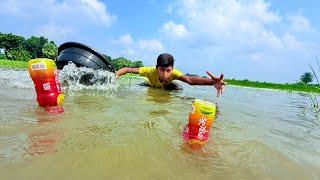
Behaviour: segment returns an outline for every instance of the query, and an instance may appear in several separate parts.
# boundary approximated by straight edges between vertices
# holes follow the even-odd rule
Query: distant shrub
[[[57,56],[58,52],[58,48],[57,47],[54,43],[48,42],[49,43],[45,43],[43,46],[42,50],[43,56],[47,58],[52,59],[54,60]]]
[[[19,49],[11,49],[13,50],[6,51],[6,55],[5,55],[7,59],[12,60],[27,61],[31,58],[31,56],[29,52],[25,50]]]

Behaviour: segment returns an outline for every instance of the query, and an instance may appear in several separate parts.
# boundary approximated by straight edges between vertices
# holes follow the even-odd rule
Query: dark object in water
[[[58,55],[56,63],[57,67],[61,70],[66,65],[70,62],[74,63],[76,66],[80,67],[84,67],[91,68],[95,70],[99,69],[103,69],[111,72],[115,72],[114,68],[111,64],[105,57],[95,50],[83,44],[75,42],[67,42],[59,46],[58,51]]]
[[[181,85],[177,83],[172,82],[170,83],[163,88],[166,90],[182,90],[183,89]]]
[[[82,75],[79,80],[79,84],[80,83],[84,85],[89,86],[96,84],[107,84],[111,82],[111,77],[97,77],[93,74],[95,73],[89,73]]]

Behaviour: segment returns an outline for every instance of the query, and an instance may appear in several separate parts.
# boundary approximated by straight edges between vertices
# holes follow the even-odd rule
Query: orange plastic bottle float
[[[183,137],[186,144],[194,148],[199,148],[207,143],[211,127],[215,118],[216,110],[216,105],[207,101],[197,99],[193,102],[192,109],[192,110],[189,115],[189,121],[183,132]]]
[[[53,60],[44,58],[37,58],[39,59],[35,59],[29,60],[28,67],[29,72],[34,84],[37,95],[37,101],[40,107],[44,107],[46,112],[53,113],[59,113],[64,112],[64,110],[62,106],[61,106],[64,99],[64,95],[62,91],[61,86],[58,79],[57,72],[57,68],[55,63]]]

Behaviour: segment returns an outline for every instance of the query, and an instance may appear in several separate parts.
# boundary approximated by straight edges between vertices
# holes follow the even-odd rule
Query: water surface
[[[320,123],[318,115],[310,106],[308,96],[304,94],[275,91],[233,87],[229,86],[222,97],[216,98],[216,93],[213,87],[183,85],[184,91],[167,91],[140,86],[142,79],[121,79],[108,85],[99,85],[92,88],[86,88],[76,84],[64,86],[65,96],[64,108],[66,112],[57,115],[45,113],[37,104],[33,84],[27,71],[20,71],[0,69],[0,169],[1,179],[139,179],[282,179],[320,179]],[[213,126],[208,144],[200,151],[192,151],[185,148],[181,134],[187,122],[188,114],[191,109],[191,103],[196,98],[207,100],[216,103],[219,111]]]

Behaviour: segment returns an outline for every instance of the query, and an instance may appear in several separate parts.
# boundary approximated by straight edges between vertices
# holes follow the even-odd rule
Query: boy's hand
[[[211,77],[213,84],[213,85],[217,90],[217,97],[223,93],[226,83],[226,82],[223,81],[224,75],[222,74],[221,73],[220,78],[215,77],[213,74],[208,71],[205,72]]]

